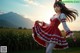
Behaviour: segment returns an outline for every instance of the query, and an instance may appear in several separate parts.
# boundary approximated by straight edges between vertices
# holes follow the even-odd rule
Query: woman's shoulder
[[[61,16],[65,16],[65,14],[63,13],[61,13]]]
[[[61,13],[60,16],[61,19],[66,18],[66,15],[63,13]]]

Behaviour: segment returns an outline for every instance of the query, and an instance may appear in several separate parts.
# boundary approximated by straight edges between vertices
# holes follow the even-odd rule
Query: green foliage
[[[74,42],[72,38],[68,38],[67,41],[68,42],[70,47],[80,47],[80,31],[73,31],[74,33],[75,38],[76,36],[76,42]]]
[[[53,53],[80,53],[80,47],[71,47],[73,48],[69,48],[64,50],[53,50]],[[32,50],[24,51],[20,51],[8,52],[11,53],[45,53],[45,49],[41,49],[37,50]]]
[[[36,50],[41,49],[43,48],[44,50],[44,48],[35,42],[32,37],[32,30],[30,29],[0,29],[0,46],[7,46],[9,52],[10,51],[14,51],[27,50],[35,50],[38,49]],[[77,40],[75,43],[73,42],[72,38],[68,38],[67,40],[69,44],[70,47],[80,47],[80,31],[74,31],[75,34],[74,35],[76,36]]]
[[[32,30],[31,29],[27,30],[19,29],[0,29],[0,46],[7,46],[8,50],[8,51],[12,51],[25,50],[30,50],[43,48],[35,42],[32,37]]]

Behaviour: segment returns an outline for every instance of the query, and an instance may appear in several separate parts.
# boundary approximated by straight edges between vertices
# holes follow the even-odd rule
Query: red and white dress
[[[61,32],[58,27],[60,23],[62,23],[64,30],[65,28],[66,33],[66,37],[69,37],[69,34],[73,33],[69,30],[69,29],[66,24],[66,17],[64,13],[62,13],[58,16],[59,15],[54,15],[50,20],[50,24],[46,24],[44,21],[42,25],[36,21],[35,22],[35,23],[32,29],[33,30],[32,35],[32,36],[37,43],[45,47],[46,47],[46,43],[49,42],[54,42],[52,43],[56,44],[54,48],[52,49],[64,49],[68,48],[68,44],[66,40],[67,39],[63,37],[61,33]]]

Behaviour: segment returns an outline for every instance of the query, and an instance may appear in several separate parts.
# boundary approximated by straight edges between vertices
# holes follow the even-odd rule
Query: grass
[[[80,47],[72,47],[74,48],[70,48],[63,50],[53,50],[53,53],[80,53]],[[8,52],[11,53],[45,53],[45,49],[42,49],[38,50],[32,50],[24,51],[20,51]]]
[[[2,46],[3,45],[7,46],[9,52],[7,53],[45,53],[45,51],[46,49],[41,46],[34,41],[32,37],[32,30],[30,29],[25,29],[27,30],[21,29],[0,29],[0,45]],[[53,50],[53,53],[80,53],[80,31],[73,31],[74,33],[74,35],[77,39],[78,40],[74,43],[72,39],[73,38],[68,38],[67,41],[69,44],[70,48],[69,48],[65,50]],[[64,33],[63,32],[63,34],[64,34]],[[6,45],[6,43],[7,43],[7,44]],[[37,49],[37,50],[36,51],[36,49]],[[24,51],[23,52],[23,50],[24,50]],[[10,52],[11,51],[13,52]]]

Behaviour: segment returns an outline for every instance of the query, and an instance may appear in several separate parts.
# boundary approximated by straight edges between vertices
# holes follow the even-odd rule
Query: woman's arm
[[[71,36],[72,34],[73,36],[73,33],[68,27],[66,23],[67,22],[62,22],[63,27],[66,33],[66,38]]]
[[[76,39],[73,32],[69,29],[66,23],[67,22],[62,22],[63,27],[66,32],[66,38],[71,37],[72,37],[74,42],[76,42]]]
[[[65,14],[62,13],[60,16],[60,20],[62,23],[64,29],[66,33],[66,38],[71,37],[72,37],[74,41],[76,41],[75,37],[72,35],[74,34],[68,27],[66,23],[66,18]]]

